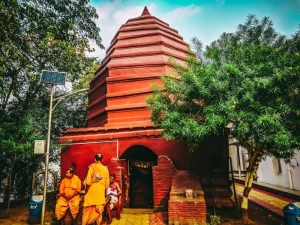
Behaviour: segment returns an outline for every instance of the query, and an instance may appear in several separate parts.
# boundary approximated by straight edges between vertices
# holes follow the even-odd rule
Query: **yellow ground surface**
[[[122,214],[120,220],[113,218],[111,225],[148,225],[149,223],[149,215],[147,214]]]
[[[115,215],[113,215],[113,219],[111,225],[165,225],[162,213],[143,213],[136,209],[126,209],[121,214],[121,219],[119,220],[116,219]],[[29,214],[28,206],[23,205],[15,208],[10,209],[9,211],[5,210],[0,210],[0,225],[23,225],[28,224],[27,222]],[[45,223],[49,225],[52,224],[60,224],[56,222],[55,223],[51,222],[53,212],[50,211],[46,213]],[[108,223],[104,220],[101,225],[105,225]]]
[[[281,209],[289,203],[288,201],[285,201],[281,199],[279,199],[271,195],[269,195],[265,193],[259,192],[255,190],[252,189],[249,195],[251,197],[249,198],[254,197],[258,199],[266,202],[280,209]],[[236,190],[238,195],[242,196],[243,190],[244,190],[244,186],[242,185],[236,184]]]

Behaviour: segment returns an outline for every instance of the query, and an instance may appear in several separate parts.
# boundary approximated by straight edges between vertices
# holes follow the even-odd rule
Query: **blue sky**
[[[96,8],[99,18],[96,22],[100,28],[104,46],[107,48],[114,35],[123,23],[124,24],[130,18],[139,16],[142,12],[144,6],[147,6],[152,15],[168,23],[172,28],[177,29],[186,42],[190,43],[191,38],[196,37],[206,45],[217,39],[223,32],[234,32],[238,24],[243,23],[246,19],[247,15],[255,13],[260,20],[266,15],[271,18],[277,31],[288,36],[294,33],[297,29],[300,23],[300,0],[183,0],[185,1],[173,0],[166,1],[160,0],[91,0],[91,4]],[[92,44],[96,51],[90,55],[99,57],[101,60],[105,55],[105,51],[101,50]]]

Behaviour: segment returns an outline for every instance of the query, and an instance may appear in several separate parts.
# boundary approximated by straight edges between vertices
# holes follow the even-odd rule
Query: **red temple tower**
[[[185,170],[197,175],[201,180],[202,187],[197,184],[195,188],[200,190],[199,195],[204,195],[200,193],[204,189],[207,204],[212,204],[211,186],[212,176],[215,170],[219,172],[218,179],[223,187],[228,191],[228,149],[228,139],[226,134],[207,138],[197,153],[189,154],[187,147],[183,144],[173,141],[167,141],[160,136],[160,130],[154,127],[150,120],[151,111],[146,107],[146,97],[152,93],[152,84],[162,85],[160,77],[172,71],[169,61],[170,56],[179,63],[184,63],[188,53],[188,45],[179,34],[177,30],[170,28],[168,24],[151,15],[146,7],[140,16],[129,20],[122,25],[112,40],[100,67],[96,72],[90,85],[89,96],[89,105],[88,128],[72,129],[65,131],[60,141],[69,143],[62,148],[61,159],[61,171],[71,166],[76,167],[76,173],[82,180],[86,176],[88,165],[93,162],[94,156],[98,152],[104,154],[104,164],[108,166],[111,173],[115,173],[118,181],[123,189],[122,203],[129,207],[151,207],[165,209],[169,208],[169,217],[172,212],[178,214],[175,209],[170,213],[170,209],[175,205],[171,201],[170,193],[176,193],[176,189],[191,187],[189,183],[175,178],[177,173],[184,177],[178,170]],[[205,202],[201,200],[200,212],[205,212]],[[228,192],[226,197],[221,200],[221,205],[226,205],[228,201]],[[176,180],[180,180],[182,185],[176,185]],[[171,192],[172,180],[174,187]]]

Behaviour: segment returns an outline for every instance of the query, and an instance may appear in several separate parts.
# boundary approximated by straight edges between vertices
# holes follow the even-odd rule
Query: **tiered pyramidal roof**
[[[167,74],[171,69],[169,61],[170,56],[179,62],[184,62],[187,55],[188,46],[179,34],[177,30],[173,29],[165,22],[151,15],[146,6],[139,17],[130,19],[124,24],[121,27],[112,40],[111,45],[107,48],[105,56],[90,85],[89,98],[89,106],[88,127],[103,127],[106,129],[112,129],[142,127],[151,127],[150,115],[150,111],[146,106],[146,97],[152,93],[151,84],[156,83],[160,86],[162,83],[160,77]]]

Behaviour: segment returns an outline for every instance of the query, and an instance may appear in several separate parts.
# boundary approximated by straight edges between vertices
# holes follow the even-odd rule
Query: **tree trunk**
[[[253,179],[254,172],[252,171],[247,171],[246,175],[245,184],[242,201],[241,207],[242,211],[242,223],[245,224],[253,224],[254,222],[249,219],[248,214],[248,197],[251,190]]]
[[[253,179],[256,174],[256,172],[258,168],[258,162],[262,154],[260,151],[254,151],[252,155],[250,160],[246,175],[245,181],[245,185],[243,193],[243,197],[241,206],[242,212],[242,224],[256,224],[249,218],[248,213],[248,197],[251,190]]]
[[[9,179],[8,186],[8,201],[7,210],[11,209],[10,208],[10,200],[11,196],[12,184],[12,180],[13,170],[16,160],[16,151],[14,155],[13,163],[10,169]]]
[[[5,114],[4,111],[5,113],[6,106],[11,95],[13,89],[15,85],[15,79],[16,75],[15,77],[13,73],[12,78],[12,82],[9,88],[9,90],[4,99],[2,103],[2,106],[0,108],[1,111],[0,112],[1,118],[0,116],[0,120],[1,122]]]

